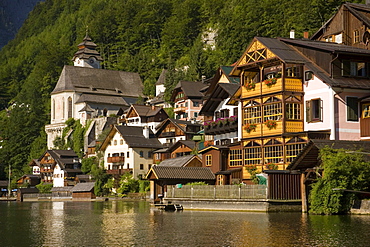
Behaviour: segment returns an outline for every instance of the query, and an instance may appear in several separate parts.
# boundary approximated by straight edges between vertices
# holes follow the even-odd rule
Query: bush
[[[320,157],[322,161],[322,168],[324,169],[323,176],[318,178],[317,182],[312,185],[312,189],[309,196],[310,208],[310,213],[330,215],[331,214],[344,214],[349,212],[356,196],[355,194],[342,191],[332,190],[335,188],[351,190],[369,190],[370,182],[368,179],[370,175],[370,162],[365,162],[362,155],[349,153],[344,150],[335,150],[328,147],[320,150]]]
[[[36,185],[36,187],[39,191],[41,193],[51,193],[51,189],[53,188],[53,184],[46,184],[43,182],[39,183],[41,184]]]

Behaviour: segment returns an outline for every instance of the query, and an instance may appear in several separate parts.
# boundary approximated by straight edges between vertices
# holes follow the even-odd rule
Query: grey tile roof
[[[180,81],[176,86],[174,90],[174,92],[177,90],[182,90],[187,97],[190,98],[202,98],[203,96],[204,95],[200,92],[203,87],[206,85],[201,82],[187,81]]]
[[[147,117],[154,116],[160,112],[163,108],[161,107],[153,106],[143,105],[139,105],[135,104],[130,107],[132,108],[136,111],[139,116],[143,117],[143,116]]]
[[[74,186],[66,186],[62,187],[53,187],[51,190],[51,192],[62,192],[71,191],[73,187]]]
[[[142,92],[143,86],[140,76],[136,73],[130,72],[99,69],[71,66],[66,65],[63,69],[56,86],[52,92],[53,94],[65,91],[74,91],[82,93],[86,93],[99,94],[134,97],[143,96]]]
[[[165,83],[165,81],[166,75],[168,71],[167,69],[163,69],[155,85],[164,85]]]
[[[92,103],[100,103],[104,104],[117,105],[128,106],[127,102],[120,96],[106,95],[98,95],[83,93],[75,103],[81,103],[85,102]]]
[[[79,183],[74,186],[71,190],[73,192],[88,192],[93,191],[95,184],[95,182],[87,182],[85,183]]]
[[[164,166],[179,167],[183,167],[187,165],[190,161],[197,157],[197,155],[185,155],[187,156],[183,156],[175,158],[163,160],[158,166]]]
[[[62,169],[65,169],[65,166],[69,164],[73,164],[77,163],[75,161],[76,159],[79,160],[79,158],[77,154],[72,150],[47,150],[46,152],[50,154],[53,159],[60,165]],[[72,172],[81,172],[81,170],[77,169],[72,169],[77,171],[74,171]],[[41,159],[45,154],[40,158],[41,161]]]
[[[209,168],[205,167],[180,167],[160,166],[153,166],[151,169],[154,173],[156,175],[157,179],[175,179],[196,180],[214,180],[215,176]]]
[[[115,127],[127,144],[132,148],[151,148],[156,149],[163,148],[163,145],[159,142],[157,138],[154,138],[154,136],[153,132],[149,129],[150,134],[150,138],[145,138],[143,134],[143,129],[142,127],[130,126],[115,126]]]

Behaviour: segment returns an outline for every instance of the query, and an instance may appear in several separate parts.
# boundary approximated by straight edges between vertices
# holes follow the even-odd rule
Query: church
[[[87,34],[78,46],[78,50],[74,55],[73,60],[74,66],[65,65],[54,89],[51,93],[51,123],[45,126],[45,130],[47,134],[47,143],[48,149],[52,149],[55,138],[61,137],[63,129],[66,127],[65,121],[71,118],[79,119],[82,125],[86,124],[87,120],[93,120],[92,125],[100,126],[100,130],[92,132],[100,132],[107,124],[110,115],[114,115],[127,109],[131,104],[136,103],[139,97],[143,97],[142,91],[143,87],[142,81],[138,73],[102,69],[100,64],[104,61],[96,48],[97,46]]]

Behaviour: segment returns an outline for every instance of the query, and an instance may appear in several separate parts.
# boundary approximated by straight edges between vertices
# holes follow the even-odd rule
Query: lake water
[[[147,202],[141,201],[131,202],[127,201],[87,202],[77,202],[67,201],[63,202],[0,202],[0,246],[165,246],[310,246],[370,246],[370,216],[317,216],[298,213],[266,213],[203,211],[166,212],[153,208]]]

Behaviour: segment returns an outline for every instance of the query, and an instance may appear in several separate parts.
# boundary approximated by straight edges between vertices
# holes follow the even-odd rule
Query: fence
[[[168,185],[167,188],[166,198],[179,198],[202,199],[267,199],[267,185],[219,185],[215,186],[209,185],[183,185],[180,189],[175,185]]]

